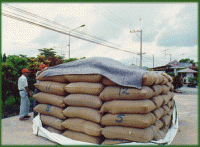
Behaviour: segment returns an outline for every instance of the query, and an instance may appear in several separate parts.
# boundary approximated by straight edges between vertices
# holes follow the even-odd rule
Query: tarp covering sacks
[[[128,67],[119,62],[106,58],[89,58],[59,65],[52,67],[45,71],[38,77],[39,83],[35,84],[35,87],[43,91],[33,97],[41,103],[34,108],[39,114],[33,121],[33,133],[63,145],[86,145],[103,144],[143,145],[164,144],[170,144],[176,134],[178,127],[178,121],[172,85],[173,80],[170,76],[153,72],[149,72],[144,70]]]

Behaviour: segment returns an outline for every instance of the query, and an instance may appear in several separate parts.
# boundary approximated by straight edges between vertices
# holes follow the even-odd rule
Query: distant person
[[[29,73],[29,70],[27,68],[23,68],[22,71],[22,75],[19,77],[18,82],[18,88],[21,99],[20,111],[19,116],[19,120],[21,120],[22,122],[22,120],[30,118],[31,116],[28,115],[30,108],[30,101],[28,97],[28,94],[31,98],[32,97],[32,93],[29,91],[28,86],[27,77]]]
[[[47,69],[48,69],[47,65],[43,64],[42,63],[39,67],[39,71],[36,72],[36,77],[41,74],[41,73]],[[34,105],[33,103],[34,106],[32,107],[36,107],[39,103],[38,100],[37,102],[35,98],[34,100]],[[41,92],[39,89],[35,88],[34,93],[35,94],[39,93],[40,92]],[[35,118],[36,117],[38,113],[35,111],[33,111],[33,118]],[[36,82],[39,82],[39,80],[36,80]]]

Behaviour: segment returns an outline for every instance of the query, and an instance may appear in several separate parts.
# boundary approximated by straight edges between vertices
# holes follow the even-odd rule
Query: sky
[[[40,53],[37,49],[48,48],[53,48],[57,53],[55,54],[64,56],[65,60],[69,58],[69,31],[70,33],[70,58],[95,57],[107,57],[121,62],[127,65],[134,64],[140,66],[140,50],[142,44],[142,66],[149,67],[150,68],[165,65],[171,61],[176,60],[178,61],[182,59],[189,58],[197,63],[198,57],[198,3],[138,3],[68,3],[2,3],[2,12],[7,15],[1,15],[2,43],[2,54],[11,55],[17,55],[21,54],[26,55],[29,57],[37,57]],[[7,18],[8,14],[16,17],[25,19],[36,23],[45,25],[52,28],[61,30],[68,34],[64,34],[47,29],[31,24],[8,17]],[[78,27],[84,24],[86,25],[83,27]],[[97,43],[92,43],[91,41],[95,41]]]

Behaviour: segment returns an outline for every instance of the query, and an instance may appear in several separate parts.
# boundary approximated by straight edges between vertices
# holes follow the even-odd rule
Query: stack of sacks
[[[102,128],[100,124],[100,123],[102,116],[100,112],[99,111],[102,105],[102,101],[98,97],[104,87],[102,83],[100,83],[102,76],[97,74],[92,74],[88,75],[65,75],[65,77],[70,83],[65,86],[65,90],[70,94],[64,98],[64,102],[69,106],[63,111],[63,113],[68,119],[65,120],[62,124],[63,127],[67,129],[62,135],[75,140],[97,144],[101,144],[103,137],[101,131],[102,133]]]
[[[110,80],[106,78],[102,79],[102,83],[107,86],[101,93],[99,97],[104,103],[101,108],[100,112],[104,114],[101,121],[101,125],[103,126],[102,133],[104,135],[105,139],[102,144],[115,144],[131,142],[150,142],[154,138],[158,131],[158,128],[154,125],[156,121],[156,117],[151,112],[157,107],[151,99],[155,95],[153,90],[148,86],[144,86],[140,89],[129,87],[125,87],[118,85]]]
[[[154,74],[146,73],[143,77],[142,82],[142,86],[141,90],[129,87],[123,87],[117,84],[106,78],[102,78],[102,83],[107,86],[101,93],[99,97],[104,102],[102,106],[100,111],[104,114],[101,121],[101,125],[104,127],[102,133],[106,139],[104,141],[102,144],[115,144],[131,142],[149,142],[152,140],[156,140],[163,139],[169,127],[171,121],[171,117],[173,110],[174,101],[173,98],[173,93],[169,91],[173,91],[172,78],[165,73],[161,74]],[[162,137],[159,136],[161,133]]]
[[[172,117],[174,104],[175,102],[173,98],[174,96],[173,90],[174,92],[174,87],[172,83],[173,81],[172,77],[165,73],[157,74],[159,73],[156,73],[152,74],[148,74],[144,75],[143,80],[143,85],[147,85],[151,87],[154,91],[155,94],[153,98],[150,99],[155,103],[156,107],[156,109],[151,112],[156,116],[157,122],[156,120],[155,126],[160,129],[159,130],[154,138],[156,141],[164,138],[171,124]],[[153,82],[147,82],[148,80]],[[150,80],[150,79],[154,79],[155,80]]]
[[[39,103],[33,110],[41,114],[41,119],[42,123],[46,129],[50,131],[50,132],[54,132],[59,134],[63,133],[64,129],[65,129],[62,125],[62,123],[66,118],[63,113],[64,108],[66,108],[66,104],[64,103],[64,99],[67,94],[64,88],[67,84],[65,83],[67,82],[65,78],[62,76],[54,76],[45,78],[41,76],[39,76],[35,79],[40,80],[40,82],[34,84],[35,87],[41,91],[41,92],[33,96],[33,98],[37,100]]]

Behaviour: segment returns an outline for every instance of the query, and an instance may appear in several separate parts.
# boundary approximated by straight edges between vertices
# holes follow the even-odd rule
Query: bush
[[[174,85],[174,91],[178,90],[177,89],[182,87],[183,85],[182,81],[179,75],[178,75],[176,76],[175,76],[172,84]]]

